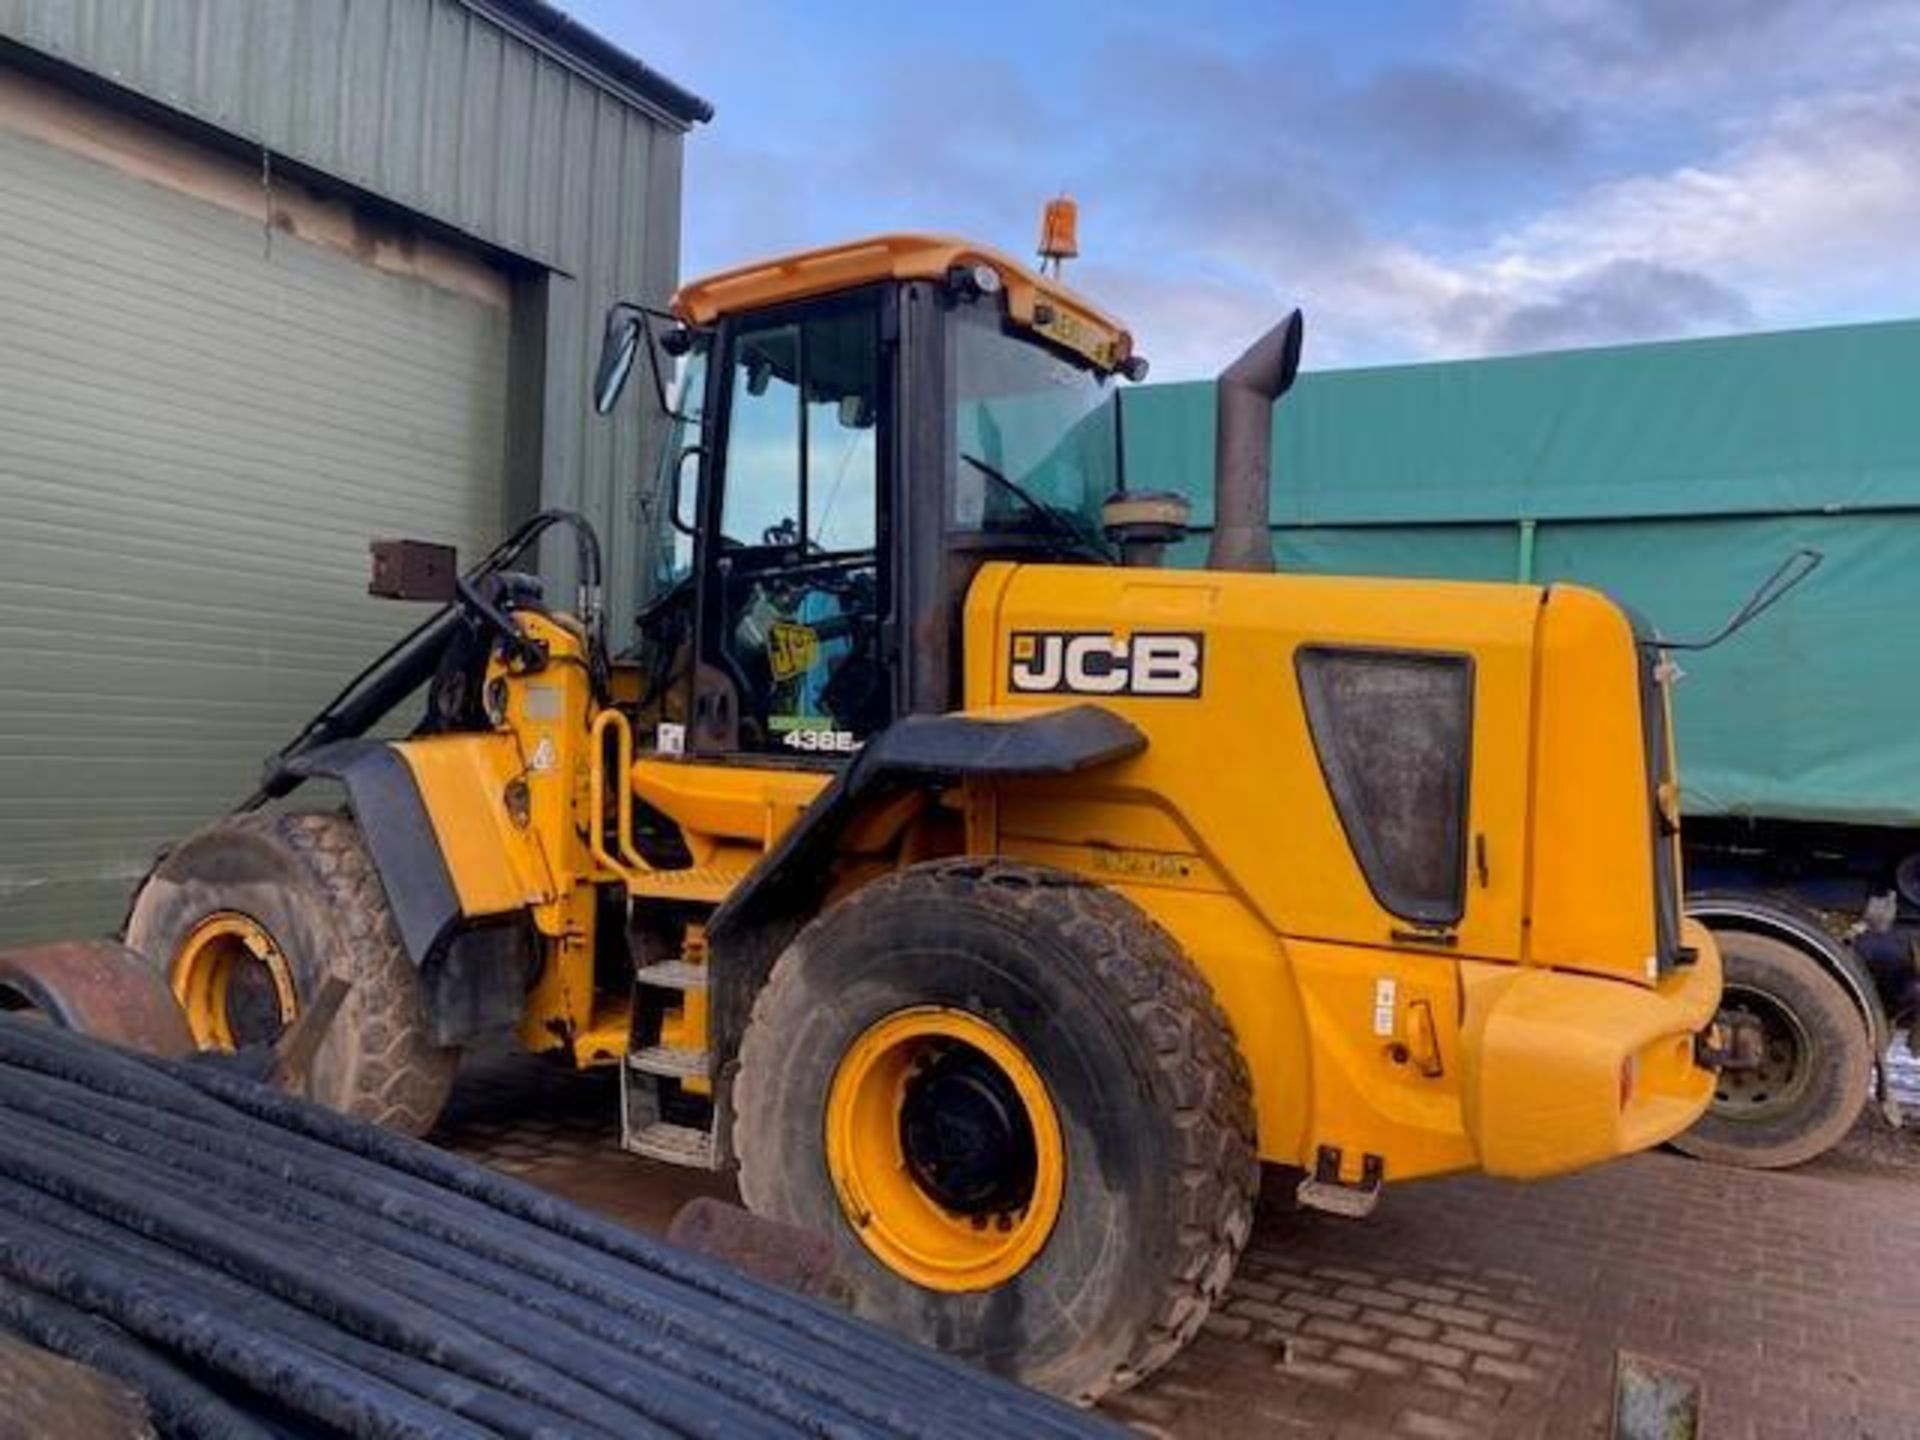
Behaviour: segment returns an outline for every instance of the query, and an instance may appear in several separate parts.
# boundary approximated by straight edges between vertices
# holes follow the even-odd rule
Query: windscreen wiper
[[[1081,532],[1054,507],[1039,499],[1024,487],[988,462],[972,454],[963,452],[960,458],[1015,496],[1026,508],[1044,521],[1059,539],[1063,539],[1077,554],[1110,565],[1114,559]]]

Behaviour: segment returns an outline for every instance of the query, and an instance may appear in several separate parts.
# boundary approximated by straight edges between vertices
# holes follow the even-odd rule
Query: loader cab
[[[1124,331],[1066,292],[991,251],[927,237],[892,237],[738,271],[685,287],[673,303],[680,371],[659,467],[643,505],[641,649],[685,698],[668,709],[683,717],[689,753],[809,766],[844,758],[899,715],[951,710],[960,696],[959,616],[968,583],[990,558],[1110,565],[1119,555],[1101,527],[1101,507],[1121,486],[1116,390],[1124,376],[1145,373]],[[600,402],[630,367],[638,326],[610,327]]]

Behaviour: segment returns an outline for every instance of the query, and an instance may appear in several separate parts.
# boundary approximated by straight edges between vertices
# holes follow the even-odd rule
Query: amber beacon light
[[[1059,275],[1063,261],[1078,256],[1077,231],[1078,208],[1076,203],[1064,194],[1047,202],[1044,208],[1038,250],[1042,274]]]

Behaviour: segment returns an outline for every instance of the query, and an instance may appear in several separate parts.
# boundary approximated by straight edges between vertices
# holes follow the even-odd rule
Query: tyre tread
[[[1711,1112],[1691,1129],[1669,1142],[1679,1151],[1705,1162],[1748,1169],[1785,1169],[1804,1164],[1831,1149],[1848,1134],[1868,1102],[1873,1051],[1868,1024],[1840,983],[1816,959],[1780,938],[1756,932],[1735,930],[1719,932],[1728,984],[1768,990],[1801,1001],[1797,1012],[1816,1044],[1832,1053],[1843,1078],[1838,1090],[1818,1091],[1800,1107],[1799,1130],[1782,1135],[1777,1128],[1723,1121]]]
[[[348,977],[360,994],[357,1009],[367,1020],[347,1032],[350,1046],[357,1051],[355,1113],[382,1126],[417,1135],[430,1129],[445,1103],[457,1064],[457,1051],[433,1045],[420,995],[416,968],[401,939],[384,887],[355,822],[345,814],[309,812],[278,816],[281,833],[334,900],[354,973]]]
[[[841,923],[856,924],[862,911],[914,896],[935,904],[987,894],[1016,917],[1040,922],[1073,939],[1152,1047],[1149,1059],[1175,1101],[1172,1127],[1183,1150],[1168,1184],[1178,1198],[1177,1254],[1156,1281],[1153,1315],[1124,1359],[1070,1398],[1085,1405],[1134,1384],[1166,1363],[1189,1341],[1224,1294],[1249,1238],[1260,1178],[1251,1077],[1227,1017],[1205,978],[1167,932],[1126,897],[1088,877],[1015,861],[972,857],[924,862],[873,881],[833,908]],[[766,1197],[753,1160],[752,1116],[758,1111],[757,1076],[772,1073],[779,1016],[800,998],[799,966],[786,963],[807,944],[804,931],[757,997],[741,1049],[737,1083],[740,1190],[750,1208]]]
[[[228,835],[245,835],[291,859],[311,886],[300,903],[322,905],[339,944],[328,962],[352,987],[324,1043],[339,1048],[347,1083],[325,1100],[358,1117],[409,1134],[424,1134],[436,1120],[451,1088],[459,1051],[433,1045],[415,966],[400,937],[383,884],[354,819],[342,812],[251,812],[222,819],[181,843],[161,865],[190,863],[195,847]],[[129,924],[130,941],[144,924],[143,896],[135,899]]]

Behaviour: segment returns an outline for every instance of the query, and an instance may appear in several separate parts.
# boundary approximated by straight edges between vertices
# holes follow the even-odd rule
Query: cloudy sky
[[[1460,356],[1920,314],[1920,0],[1319,0],[1315,3],[981,0],[955,7],[854,0],[562,0],[571,13],[716,104],[717,117],[688,140],[684,269],[689,274],[770,252],[887,229],[935,229],[1030,252],[1042,200],[1064,189],[1080,201],[1082,254],[1068,278],[1132,325],[1161,380],[1209,375],[1288,304],[1305,306],[1314,368]]]

